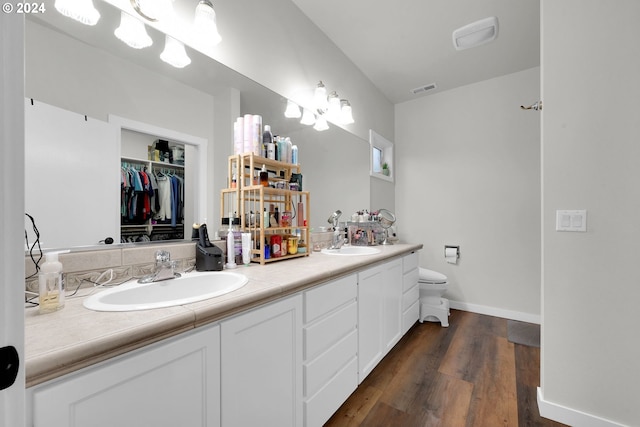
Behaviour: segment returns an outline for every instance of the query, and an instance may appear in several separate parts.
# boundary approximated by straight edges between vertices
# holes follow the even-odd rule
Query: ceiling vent
[[[430,84],[418,87],[411,90],[412,93],[414,94],[418,94],[432,90],[436,89],[437,87],[435,83],[431,83],[433,84]]]
[[[496,17],[490,17],[472,23],[458,29],[453,32],[453,43],[456,50],[462,50],[478,46],[492,41],[498,36],[498,21]]]

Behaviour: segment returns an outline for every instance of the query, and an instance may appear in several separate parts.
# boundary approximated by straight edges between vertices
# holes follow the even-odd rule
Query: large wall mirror
[[[158,59],[164,43],[164,35],[150,27],[146,29],[154,42],[154,46],[139,50],[128,47],[112,34],[120,20],[120,11],[106,2],[94,1],[101,14],[100,22],[94,27],[82,25],[59,14],[55,9],[52,0],[45,0],[47,14],[27,16],[25,41],[27,109],[30,99],[62,109],[94,121],[108,123],[110,115],[206,140],[208,155],[198,154],[198,205],[194,207],[194,221],[206,220],[212,229],[218,229],[220,218],[219,205],[220,189],[226,186],[227,171],[223,166],[234,148],[231,133],[236,114],[261,114],[264,124],[270,124],[274,133],[290,136],[299,149],[305,189],[311,192],[311,226],[324,226],[330,213],[337,209],[348,212],[370,208],[369,157],[369,143],[337,127],[321,133],[283,116],[286,99],[196,51],[186,48],[193,63],[182,69],[174,68]],[[110,235],[109,227],[117,227],[118,220],[95,219],[92,223],[67,211],[39,207],[29,213],[36,219],[47,217],[48,226],[40,228],[41,237],[48,249],[97,245],[100,238]],[[70,161],[77,160],[93,169],[87,180],[101,179],[111,173],[117,176],[120,165],[116,149],[97,149],[92,156],[101,160],[96,162],[63,149],[56,149],[56,143],[65,140],[65,126],[59,126],[56,138],[49,138],[49,149]],[[46,179],[54,186],[68,190],[70,194],[60,193],[61,203],[73,203],[73,194],[81,194],[83,189],[73,188],[73,181],[62,175],[49,172],[43,177],[37,168],[31,168],[27,157],[26,173],[34,183]],[[95,201],[96,209],[114,210],[117,216],[119,191],[114,187],[115,203],[113,198]],[[36,185],[27,187],[27,206],[35,206],[31,201],[38,199],[41,190]],[[54,237],[51,229],[57,224],[66,229],[66,235],[74,235],[73,240]],[[83,136],[88,141],[99,140],[97,136]],[[99,233],[90,233],[91,227],[100,228]]]

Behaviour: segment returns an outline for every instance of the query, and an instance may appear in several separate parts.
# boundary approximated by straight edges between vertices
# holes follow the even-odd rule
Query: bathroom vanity
[[[382,247],[380,253],[366,256],[332,256],[316,253],[310,256],[262,266],[253,265],[235,270],[250,279],[243,288],[217,298],[177,307],[124,313],[90,311],[82,307],[82,299],[70,299],[63,310],[46,316],[27,309],[26,327],[27,424],[39,427],[69,425],[118,426],[139,425],[169,426],[182,425],[225,426],[252,425],[277,426],[320,426],[330,417],[418,318],[417,276],[412,275],[422,245],[400,244]]]

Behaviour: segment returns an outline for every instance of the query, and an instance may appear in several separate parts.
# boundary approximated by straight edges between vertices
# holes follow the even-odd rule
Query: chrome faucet
[[[341,248],[344,243],[344,233],[340,229],[338,225],[338,220],[342,213],[340,210],[336,210],[334,213],[333,212],[327,221],[332,224],[334,231],[332,238],[332,245],[327,249],[332,250],[337,250]]]
[[[175,272],[175,262],[172,262],[170,256],[170,252],[165,250],[158,250],[155,254],[155,271],[151,274],[143,277],[137,281],[140,283],[148,283],[172,279],[181,277],[180,273]]]

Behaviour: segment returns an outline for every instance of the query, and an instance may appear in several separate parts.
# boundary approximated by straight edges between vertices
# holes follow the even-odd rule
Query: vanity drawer
[[[403,273],[406,273],[414,269],[418,269],[418,255],[417,251],[407,255],[403,257]]]
[[[344,368],[340,370],[337,374],[314,395],[305,400],[304,407],[305,427],[321,427],[347,399],[356,389],[358,384],[357,365],[357,357],[353,357]]]
[[[357,274],[352,275],[341,278],[319,286],[304,293],[304,322],[308,323],[313,321],[321,316],[326,314],[351,300],[356,300],[357,294]]]
[[[419,272],[418,268],[416,268],[403,275],[403,292],[406,292],[418,283],[419,277]]]
[[[419,314],[419,309],[420,303],[417,301],[412,305],[405,311],[403,311],[402,318],[402,333],[405,334],[415,323],[419,318],[420,312]]]
[[[345,336],[356,330],[357,322],[357,304],[355,300],[354,301],[323,319],[311,325],[304,328],[304,360],[309,361],[316,357],[341,339]]]
[[[330,381],[349,361],[357,356],[357,331],[353,330],[350,334],[343,338],[329,349],[312,361],[304,365],[305,391],[304,396],[312,396],[324,385]]]
[[[403,312],[414,303],[418,301],[419,299],[419,285],[415,283],[414,287],[409,290],[403,294],[402,299],[402,310]]]

